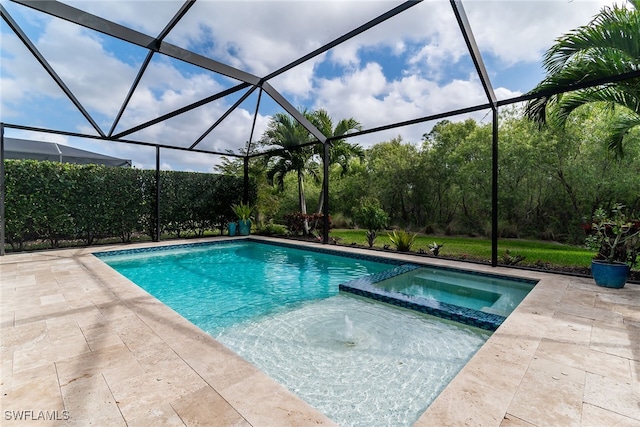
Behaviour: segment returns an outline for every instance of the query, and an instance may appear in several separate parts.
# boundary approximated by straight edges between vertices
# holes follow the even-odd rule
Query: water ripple
[[[307,303],[296,310],[242,323],[222,330],[216,338],[342,426],[393,426],[411,425],[489,336],[487,332],[358,298],[345,295],[339,295],[320,301]]]

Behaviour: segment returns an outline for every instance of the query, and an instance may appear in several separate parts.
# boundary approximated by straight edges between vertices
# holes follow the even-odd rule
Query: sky
[[[448,0],[425,1],[334,48],[268,81],[294,108],[325,109],[335,122],[352,117],[368,129],[486,103],[487,100]],[[164,41],[262,78],[404,2],[362,0],[234,1],[198,0]],[[613,1],[581,0],[461,0],[498,100],[507,99],[528,92],[545,76],[541,58],[557,37],[591,21],[601,8]],[[7,0],[0,1],[103,131],[108,134],[146,55],[147,50],[32,10]],[[3,21],[0,36],[0,120],[6,123],[97,135],[95,130]],[[120,132],[236,85],[238,81],[156,53],[114,132]],[[249,141],[259,141],[273,114],[284,110],[263,93],[256,115],[257,90],[204,138],[197,148],[238,153]],[[184,2],[159,0],[114,1],[65,1],[64,3],[156,38]],[[189,148],[240,98],[242,91],[125,137],[134,140]],[[5,129],[5,136],[55,142],[130,160],[136,168],[155,168],[155,148],[11,129]],[[221,156],[162,149],[161,169],[211,172]],[[348,140],[365,147],[400,136],[406,142],[418,144],[436,122],[426,123],[370,134]],[[448,118],[453,121],[472,117],[479,121],[491,120],[487,110]]]

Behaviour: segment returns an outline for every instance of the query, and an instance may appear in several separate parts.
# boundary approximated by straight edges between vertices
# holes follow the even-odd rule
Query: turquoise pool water
[[[374,286],[387,291],[396,292],[406,295],[419,297],[429,300],[433,303],[444,303],[506,317],[515,309],[535,286],[534,282],[518,280],[487,275],[471,274],[463,272],[424,267],[375,283]]]
[[[214,337],[343,427],[353,426],[380,427],[407,427],[413,424],[490,336],[489,332],[416,312],[341,293],[335,296],[306,303],[292,310],[238,324],[221,331]]]
[[[490,336],[490,332],[337,291],[340,284],[364,277],[384,277],[388,271],[402,269],[396,265],[249,241],[121,251],[96,254],[105,262],[182,315],[342,426],[411,426],[442,390]]]
[[[248,319],[286,310],[303,302],[329,297],[338,293],[338,285],[354,278],[387,270],[394,267],[390,264],[307,251],[292,248],[244,241],[220,244],[190,245],[151,251],[127,251],[111,255],[104,253],[99,255],[103,261],[202,329],[212,332]]]

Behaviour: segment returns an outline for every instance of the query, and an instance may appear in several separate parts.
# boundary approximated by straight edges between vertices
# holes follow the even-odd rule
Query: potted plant
[[[227,225],[229,236],[236,236],[237,234],[237,227],[239,225],[235,222],[229,222]]]
[[[238,219],[238,235],[245,236],[250,234],[251,226],[251,222],[250,218],[253,211],[254,207],[248,204],[242,203],[232,205],[232,209],[236,215]]]
[[[640,252],[640,220],[630,219],[624,211],[624,206],[620,204],[615,204],[610,213],[601,208],[597,209],[594,213],[590,227],[587,227],[588,236],[586,242],[589,248],[597,251],[591,266],[592,275],[597,285],[614,288],[622,288],[627,281],[630,271],[637,263]]]

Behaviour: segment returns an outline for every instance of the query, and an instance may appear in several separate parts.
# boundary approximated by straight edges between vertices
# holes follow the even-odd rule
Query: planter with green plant
[[[236,215],[238,219],[238,235],[245,236],[250,234],[251,226],[251,215],[253,211],[254,207],[248,204],[242,203],[232,205],[232,209]]]
[[[590,226],[584,227],[588,234],[586,241],[587,246],[592,250],[598,251],[591,263],[592,276],[598,285],[613,288],[622,288],[628,279],[631,269],[637,264],[640,253],[640,219],[632,219],[625,213],[624,206],[616,203],[609,213],[600,207],[594,213]]]

